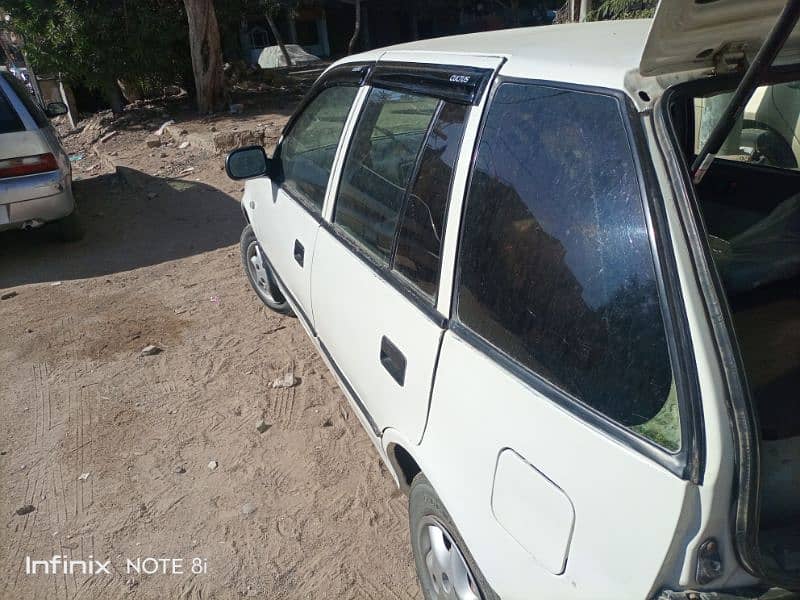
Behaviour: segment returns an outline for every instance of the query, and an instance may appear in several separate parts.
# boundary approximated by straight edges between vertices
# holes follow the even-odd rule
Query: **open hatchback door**
[[[713,324],[720,358],[727,380],[730,424],[736,441],[736,505],[732,521],[739,563],[762,581],[800,590],[800,341],[800,28],[800,0],[665,0],[659,6],[639,65],[642,77],[659,76],[667,89],[661,111],[672,128],[672,142],[688,168],[692,211],[699,221],[698,262],[705,262],[713,275],[704,283],[707,305],[720,314]]]
[[[751,64],[775,25],[781,12],[788,3],[784,0],[664,0],[659,4],[640,63],[640,73],[644,76],[662,75],[701,69],[715,69],[719,72],[734,70],[742,64]],[[774,64],[778,66],[800,62],[800,31],[794,30],[784,44]]]

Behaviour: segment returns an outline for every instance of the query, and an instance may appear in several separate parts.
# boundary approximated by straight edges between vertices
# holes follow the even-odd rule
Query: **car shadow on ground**
[[[244,222],[239,203],[222,191],[202,183],[180,179],[158,178],[135,170],[119,167],[116,174],[104,175],[74,183],[76,200],[86,234],[80,242],[62,243],[54,226],[50,225],[31,231],[8,231],[0,233],[0,289],[25,284],[101,276],[134,269],[199,254],[234,244],[238,241]]]

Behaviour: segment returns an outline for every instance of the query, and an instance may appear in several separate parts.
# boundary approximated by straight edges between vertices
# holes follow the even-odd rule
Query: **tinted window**
[[[399,215],[404,202],[405,192],[415,168],[418,156],[439,101],[433,98],[374,88],[370,93],[355,131],[343,170],[336,203],[334,222],[380,261],[389,264]]]
[[[49,120],[42,109],[26,87],[21,81],[9,73],[4,73],[3,75],[8,83],[10,84],[36,123],[39,128],[46,127],[50,124]]]
[[[498,89],[487,117],[468,196],[461,244],[457,315],[464,324],[526,367],[594,409],[671,449],[679,448],[680,433],[669,360],[648,233],[634,162],[617,100],[607,96],[520,84],[504,84]]]
[[[296,120],[282,142],[280,150],[280,156],[284,177],[284,189],[317,213],[321,211],[329,177],[337,147],[348,115],[357,91],[357,87],[347,86],[338,86],[325,89],[310,102]]]
[[[435,295],[438,284],[441,245],[451,180],[463,133],[468,107],[464,105],[445,103],[440,111],[427,139],[415,180],[408,196],[399,232],[394,267],[400,273],[420,291],[431,298]]]
[[[0,134],[22,131],[24,130],[23,124],[10,104],[8,100],[0,90]]]

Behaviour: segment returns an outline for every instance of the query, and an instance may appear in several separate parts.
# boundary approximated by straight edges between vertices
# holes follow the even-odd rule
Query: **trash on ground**
[[[272,426],[268,424],[262,419],[257,423],[256,428],[257,429],[259,433],[264,433]]]
[[[78,478],[78,480],[84,481],[88,479],[90,475],[89,471],[84,473],[82,473]]]
[[[293,372],[289,372],[281,377],[276,379],[270,384],[273,389],[290,388],[294,386],[298,383],[298,379],[294,376]]]
[[[118,130],[113,130],[102,136],[99,140],[100,143],[104,143],[109,140],[113,137],[118,134]]]
[[[190,174],[194,172],[194,167],[188,167],[184,169],[178,174],[179,178],[180,176],[184,176]]]
[[[16,510],[16,514],[21,516],[26,515],[34,511],[35,507],[34,506],[30,504],[26,504],[17,509]]]
[[[174,124],[176,122],[173,120],[169,120],[164,123],[156,130],[155,135],[160,137],[161,136],[162,136],[166,128],[170,125]]]
[[[218,462],[215,460],[211,460],[207,465],[209,470],[216,470],[218,466]]]
[[[140,355],[145,356],[149,356],[158,354],[162,352],[162,350],[160,347],[151,344],[146,346],[141,350]]]
[[[185,149],[189,147],[190,146],[190,142],[188,141],[184,141],[178,146],[180,150],[181,149]]]
[[[0,300],[4,300],[13,298],[17,296],[19,292],[13,291],[9,292],[7,292],[0,295]]]
[[[69,158],[70,162],[78,162],[84,159],[85,155],[82,153],[79,153],[75,154],[69,155]]]

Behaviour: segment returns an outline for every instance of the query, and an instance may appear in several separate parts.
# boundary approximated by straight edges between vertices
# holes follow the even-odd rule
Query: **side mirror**
[[[46,116],[49,118],[53,118],[59,116],[64,115],[68,113],[68,108],[66,104],[62,102],[52,102],[47,104],[45,111]]]
[[[268,158],[262,146],[250,146],[237,149],[228,154],[225,165],[226,171],[229,177],[234,180],[241,180],[270,175],[273,167],[273,160]]]

